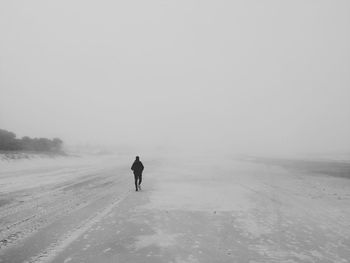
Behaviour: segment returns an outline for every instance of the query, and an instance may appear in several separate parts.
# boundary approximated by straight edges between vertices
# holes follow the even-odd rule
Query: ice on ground
[[[203,181],[199,178],[197,183],[195,182],[161,182],[157,183],[150,198],[151,203],[146,206],[151,209],[176,210],[201,211],[217,212],[222,211],[242,211],[250,209],[250,204],[247,200],[247,196],[251,193],[248,189],[245,189],[238,185],[225,183],[226,182],[213,182]]]
[[[147,247],[152,246],[163,247],[167,247],[176,245],[176,239],[182,234],[170,234],[163,231],[159,229],[157,229],[155,233],[151,235],[142,235],[137,237],[137,240],[134,245],[135,249],[138,250]]]
[[[345,262],[350,258],[350,179],[311,173],[304,169],[294,169],[292,163],[287,169],[275,159],[271,162],[255,162],[254,158],[248,159],[197,157],[188,156],[165,158],[147,164],[144,176],[144,192],[133,192],[133,178],[128,159],[120,168],[115,157],[105,157],[96,159],[81,159],[75,163],[67,160],[41,166],[37,161],[31,167],[7,165],[0,173],[0,189],[3,193],[2,197],[9,199],[1,208],[1,236],[6,244],[0,255],[6,262],[15,263],[33,259],[35,263],[50,261],[54,263],[99,262],[188,262]],[[17,233],[24,234],[15,239],[27,249],[11,248],[7,245]],[[29,190],[40,186],[40,191]]]

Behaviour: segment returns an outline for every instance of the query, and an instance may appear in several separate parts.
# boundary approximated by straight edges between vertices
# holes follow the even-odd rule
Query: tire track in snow
[[[100,176],[94,174],[92,175],[88,175],[81,181],[74,180],[74,181],[53,190],[51,188],[46,190],[45,192],[27,203],[23,203],[12,209],[11,208],[6,211],[8,215],[0,218],[0,250],[14,244],[26,237],[51,223],[57,219],[73,212],[87,205],[100,196],[104,196],[105,192],[100,193],[99,187],[103,186],[105,190],[109,190],[113,188],[114,185],[120,183],[124,179],[114,180],[111,183],[111,176],[100,177]],[[25,215],[25,217],[17,221],[6,223],[1,223],[6,221],[2,218],[10,217],[11,213],[12,211],[12,221],[15,214],[17,219]],[[64,188],[74,186],[77,184],[82,184],[84,191],[73,189],[65,192]],[[93,184],[86,186],[84,185],[93,179],[95,180]],[[89,188],[89,192],[85,190]],[[0,214],[4,214],[2,210]]]
[[[36,256],[32,258],[28,261],[23,262],[26,263],[44,263],[49,262],[52,260],[60,253],[92,227],[94,225],[100,221],[106,216],[115,208],[127,197],[128,193],[126,193],[120,198],[109,205],[100,212],[97,212],[96,214],[85,221],[77,227],[62,237],[56,242],[52,244],[46,249]]]

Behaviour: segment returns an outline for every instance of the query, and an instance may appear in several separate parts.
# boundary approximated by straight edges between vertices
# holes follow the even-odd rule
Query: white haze
[[[350,1],[191,1],[141,0],[121,1],[0,1],[0,128],[14,131],[18,136],[49,137],[60,137],[69,144],[84,143],[135,147],[155,147],[229,150],[235,152],[285,153],[316,152],[350,152]]]

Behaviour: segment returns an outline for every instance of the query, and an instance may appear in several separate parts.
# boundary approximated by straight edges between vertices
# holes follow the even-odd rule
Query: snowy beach
[[[144,159],[145,169],[143,191],[134,192],[129,158],[114,156],[90,157],[60,158],[42,162],[36,160],[1,164],[0,185],[1,196],[0,225],[1,244],[0,257],[2,262],[146,262],[345,262],[350,258],[350,180],[343,177],[336,177],[289,166],[285,167],[285,161],[274,161],[226,157],[219,160],[208,156],[167,156],[160,159]],[[333,170],[338,164],[333,161]]]

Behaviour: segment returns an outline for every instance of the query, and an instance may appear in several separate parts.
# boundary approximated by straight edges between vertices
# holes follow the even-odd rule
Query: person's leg
[[[135,173],[134,175],[135,185],[136,191],[138,191],[138,177]]]
[[[142,179],[142,174],[140,174],[139,177],[139,185],[141,185]]]
[[[141,189],[142,175],[143,174],[139,174],[138,177],[138,187],[140,191]]]

